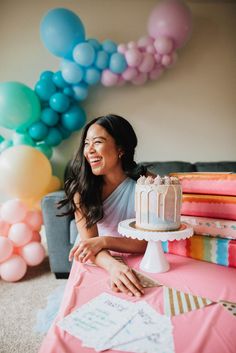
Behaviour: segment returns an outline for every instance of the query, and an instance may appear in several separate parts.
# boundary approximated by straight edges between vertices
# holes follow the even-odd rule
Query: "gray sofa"
[[[72,247],[77,236],[77,232],[74,218],[71,216],[58,217],[59,214],[66,210],[65,209],[57,210],[57,204],[64,196],[63,190],[46,195],[43,199],[41,204],[45,228],[46,237],[48,248],[49,259],[51,271],[55,274],[56,278],[67,278],[70,272],[71,264],[68,260],[68,256],[69,252]],[[142,163],[152,172],[157,174],[164,175],[174,172],[232,172],[236,173],[236,162],[198,162],[193,164],[191,163],[179,161],[172,161],[168,162],[146,162]]]

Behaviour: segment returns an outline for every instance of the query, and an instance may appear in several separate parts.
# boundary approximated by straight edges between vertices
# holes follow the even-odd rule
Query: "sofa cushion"
[[[197,162],[195,163],[196,169],[196,171],[201,172],[232,172],[236,173],[236,162],[234,161],[222,161],[218,162]]]
[[[75,219],[73,219],[72,221],[71,219],[70,226],[70,244],[72,244],[73,245],[77,237],[78,233],[78,231],[75,223]]]
[[[188,162],[176,161],[169,161],[161,162],[157,161],[159,162],[141,162],[142,165],[146,166],[149,171],[162,176],[166,175],[170,173],[179,172],[194,172],[196,171],[195,166],[194,164]]]

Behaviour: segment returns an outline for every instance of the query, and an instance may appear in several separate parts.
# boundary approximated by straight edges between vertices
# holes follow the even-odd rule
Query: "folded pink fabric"
[[[227,238],[228,239],[236,239],[236,221],[230,220],[218,219],[206,217],[188,216],[183,216],[185,215],[181,216],[181,221],[187,222],[189,224],[193,227],[194,231],[195,234],[204,235],[215,237]]]
[[[183,192],[186,193],[213,194],[214,195],[229,195],[236,196],[236,174],[224,173],[204,173],[195,172],[191,173],[172,173],[170,174],[179,178],[181,183]]]

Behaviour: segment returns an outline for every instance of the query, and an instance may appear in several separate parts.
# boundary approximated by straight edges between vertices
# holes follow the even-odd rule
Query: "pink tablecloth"
[[[175,353],[236,353],[236,317],[231,314],[218,303],[188,313],[173,317]],[[221,266],[175,255],[166,254],[171,267],[167,273],[157,274],[148,274],[164,285],[196,295],[206,297],[214,301],[224,300],[236,302],[236,269]],[[62,303],[58,315],[43,342],[40,349],[40,353],[93,353],[96,351],[81,346],[81,341],[60,329],[55,323],[86,302],[105,291],[114,295],[114,294],[109,288],[108,276],[105,271],[100,268],[84,265],[74,262],[69,280],[68,280]],[[163,287],[146,289],[143,298],[159,312],[163,314]],[[130,266],[139,270],[140,256],[130,256],[125,260]],[[130,298],[122,294],[116,295],[127,300],[137,301],[137,298]],[[108,352],[119,352],[114,350]]]

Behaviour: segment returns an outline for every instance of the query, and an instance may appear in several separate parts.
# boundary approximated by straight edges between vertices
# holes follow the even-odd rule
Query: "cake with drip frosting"
[[[137,181],[135,192],[135,201],[136,223],[136,227],[141,229],[157,231],[165,231],[176,230],[181,226],[180,216],[182,197],[182,189],[178,178],[174,176],[163,176],[157,175],[155,178],[150,176],[146,177],[142,175]]]

